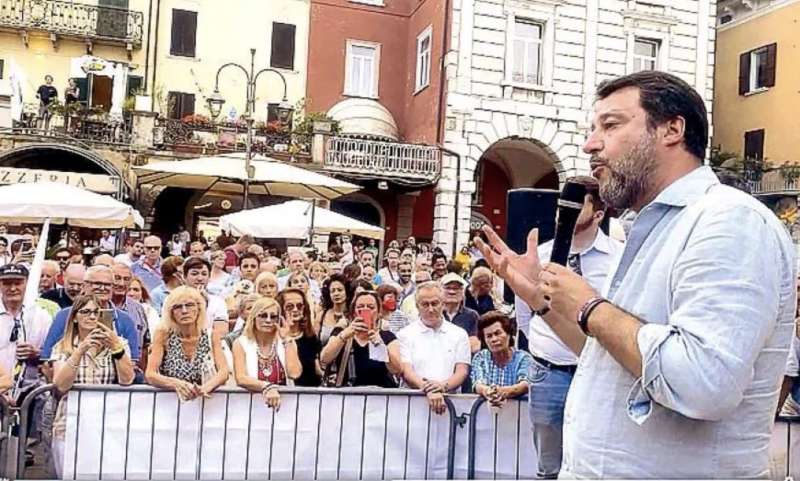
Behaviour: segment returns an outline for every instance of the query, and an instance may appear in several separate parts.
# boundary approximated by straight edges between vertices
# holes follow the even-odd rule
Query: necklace
[[[259,364],[259,368],[264,374],[266,378],[270,377],[272,373],[276,352],[274,341],[267,354],[263,354],[261,346],[257,346],[257,353]]]

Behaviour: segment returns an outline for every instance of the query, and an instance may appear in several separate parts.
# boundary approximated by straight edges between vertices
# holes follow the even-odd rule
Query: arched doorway
[[[510,137],[495,142],[482,154],[475,171],[476,190],[473,196],[473,210],[481,214],[503,237],[506,233],[507,192],[512,189],[529,187],[547,189],[559,189],[558,160],[554,152],[544,144],[533,139]]]
[[[42,173],[41,179],[68,183],[104,193],[114,193],[123,197],[129,197],[132,192],[132,187],[119,169],[112,163],[93,150],[69,144],[47,143],[37,143],[25,145],[0,153],[0,168],[23,169],[31,170],[35,178],[36,173]],[[70,182],[68,176],[60,176],[55,173],[92,174],[111,177],[109,182],[117,187],[110,192],[108,186],[86,184],[82,186],[74,176]]]

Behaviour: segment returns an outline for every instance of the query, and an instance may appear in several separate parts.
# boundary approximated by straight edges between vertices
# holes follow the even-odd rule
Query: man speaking
[[[591,132],[583,148],[591,157],[592,173],[599,181],[600,197],[609,207],[637,212],[623,251],[600,294],[569,268],[550,263],[542,266],[537,255],[537,234],[530,233],[527,253],[517,256],[487,227],[490,247],[476,239],[486,259],[516,292],[580,358],[567,398],[564,416],[562,478],[716,478],[763,477],[769,476],[769,441],[782,373],[792,332],[795,306],[795,249],[781,222],[764,206],[743,192],[721,185],[709,167],[702,165],[708,140],[707,113],[702,99],[687,83],[667,73],[648,71],[614,79],[599,85]]]

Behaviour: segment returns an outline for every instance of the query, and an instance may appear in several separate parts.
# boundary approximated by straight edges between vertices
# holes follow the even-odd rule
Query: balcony
[[[352,178],[381,178],[408,185],[421,185],[433,183],[438,179],[441,169],[441,150],[434,146],[372,140],[349,137],[327,137],[323,162],[323,169],[342,173]]]
[[[27,42],[28,31],[38,31],[50,34],[51,39],[55,42],[58,36],[78,38],[84,41],[125,45],[129,49],[141,47],[143,34],[143,13],[120,8],[74,3],[70,1],[52,0],[0,0],[0,29],[22,31],[23,40]]]
[[[753,195],[796,195],[800,194],[800,178],[785,175],[778,170],[774,170],[765,174],[760,181],[751,183],[752,187],[751,191]]]

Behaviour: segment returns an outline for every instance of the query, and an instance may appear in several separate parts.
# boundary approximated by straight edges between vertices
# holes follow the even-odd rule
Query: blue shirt
[[[160,269],[161,264],[160,260],[156,267],[152,267],[148,264],[145,263],[145,257],[143,257],[131,265],[131,271],[133,275],[140,278],[151,295],[155,288],[163,283],[163,278]]]
[[[117,309],[113,309],[114,319],[114,325],[118,335],[127,340],[132,360],[138,360],[140,356],[139,336],[134,323],[128,314],[123,311]],[[57,313],[51,325],[41,349],[40,359],[44,360],[49,360],[54,346],[63,338],[67,320],[71,311],[71,306],[61,310]]]
[[[560,475],[565,478],[764,478],[769,476],[769,447],[775,409],[794,325],[796,264],[795,248],[784,226],[768,208],[746,193],[721,184],[709,167],[700,167],[664,188],[635,218],[619,261],[614,266],[602,293],[610,302],[643,320],[636,339],[642,359],[642,377],[636,378],[619,364],[595,338],[587,338],[566,401],[563,434],[563,462]]]
[[[518,349],[514,349],[510,361],[503,367],[498,366],[492,357],[491,352],[487,349],[482,349],[473,356],[471,367],[471,378],[473,391],[477,383],[479,383],[490,386],[512,386],[520,382],[525,381],[530,383],[529,374],[529,369],[533,361],[532,356],[528,353]],[[528,395],[524,395],[519,399],[526,399]]]

